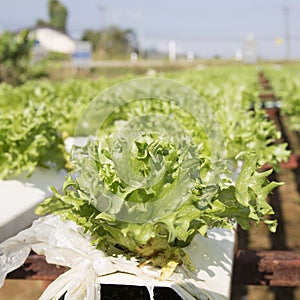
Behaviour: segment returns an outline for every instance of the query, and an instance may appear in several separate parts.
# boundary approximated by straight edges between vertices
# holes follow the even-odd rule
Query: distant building
[[[32,35],[35,37],[36,41],[36,45],[38,45],[42,46],[45,50],[68,54],[72,54],[75,50],[75,41],[69,36],[67,34],[51,28],[45,27],[43,27],[39,28],[39,27],[32,30]]]

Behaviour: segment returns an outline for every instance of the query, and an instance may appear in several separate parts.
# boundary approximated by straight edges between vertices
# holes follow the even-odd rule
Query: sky
[[[85,29],[98,29],[111,25],[117,25],[123,28],[133,28],[137,33],[141,48],[156,48],[163,51],[168,51],[168,40],[175,40],[177,51],[184,53],[191,51],[197,55],[205,58],[217,55],[228,58],[233,57],[237,49],[245,49],[246,41],[250,36],[254,39],[258,56],[267,59],[284,59],[287,55],[287,45],[285,37],[287,31],[290,37],[290,58],[300,58],[300,1],[290,0],[190,0],[75,0],[59,0],[67,7],[69,14],[67,24],[68,33],[75,38],[79,38]],[[0,30],[14,30],[34,25],[37,19],[48,20],[47,4],[49,0],[0,0]],[[285,18],[284,8],[288,8],[288,17]],[[288,20],[288,30],[284,21]]]

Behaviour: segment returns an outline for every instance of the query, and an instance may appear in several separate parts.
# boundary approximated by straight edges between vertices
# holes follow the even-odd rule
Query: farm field
[[[237,211],[235,218],[245,230],[239,229],[238,242],[238,249],[261,250],[300,250],[300,238],[298,231],[300,224],[300,171],[299,164],[287,161],[290,153],[300,155],[300,80],[298,64],[281,66],[269,64],[261,66],[245,65],[202,66],[185,70],[153,72],[140,74],[133,73],[120,76],[92,76],[93,78],[80,78],[51,81],[46,79],[30,81],[16,87],[5,83],[0,84],[0,168],[0,179],[7,180],[24,172],[30,175],[37,166],[47,167],[70,168],[69,158],[63,146],[64,139],[74,134],[79,119],[94,97],[114,85],[126,81],[150,75],[155,77],[170,79],[190,87],[199,93],[209,105],[214,113],[215,119],[222,129],[225,157],[235,168],[246,151],[251,153],[247,161],[253,172],[259,171],[266,163],[276,171],[268,177],[270,181],[285,182],[282,186],[270,188],[268,201],[275,211],[274,217],[268,205],[258,200],[261,186],[257,185],[257,195],[251,195],[256,202],[252,211],[255,217]],[[232,299],[266,299],[270,300],[289,299],[300,299],[300,288],[288,287],[232,286]],[[117,110],[117,116],[110,119],[109,131],[113,128],[115,120],[137,116],[146,109],[165,112],[171,108],[157,102],[152,106],[147,101]],[[203,130],[183,112],[178,118],[190,131],[196,141],[200,142],[203,137]],[[9,289],[16,290],[17,281],[8,281],[6,286],[0,290],[0,299],[5,299]],[[205,154],[209,156],[211,149],[208,140],[203,145]],[[225,225],[226,220],[219,215],[215,225]],[[38,281],[30,289],[40,292],[42,287]],[[275,226],[273,219],[278,219],[277,233],[271,233]],[[24,284],[31,285],[29,281],[20,283],[19,289],[24,289]],[[250,183],[256,179],[245,175],[244,179],[248,179]],[[203,229],[211,226],[209,217]],[[27,299],[25,295],[11,299]],[[266,81],[262,81],[259,74],[263,74]],[[177,113],[177,108],[172,106],[173,111]],[[260,96],[268,94],[267,99]],[[188,109],[193,112],[192,104]],[[250,230],[249,217],[252,225]],[[263,220],[266,224],[258,223]],[[34,297],[29,294],[28,299]]]

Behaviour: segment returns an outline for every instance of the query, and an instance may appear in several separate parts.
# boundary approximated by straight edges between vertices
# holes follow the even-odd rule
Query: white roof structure
[[[53,30],[55,29],[45,28],[40,28],[36,29],[32,32],[36,39],[42,47],[44,47],[47,51],[51,51],[68,54],[72,54],[75,50],[75,42],[72,38],[65,34],[59,31]]]

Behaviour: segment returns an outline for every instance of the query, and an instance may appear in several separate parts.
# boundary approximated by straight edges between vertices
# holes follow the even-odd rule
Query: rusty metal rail
[[[280,286],[300,286],[300,251],[260,251],[238,250],[235,257],[233,277],[233,284],[238,285],[257,285]]]
[[[233,274],[233,285],[257,285],[280,286],[300,286],[300,251],[260,251],[238,250],[235,256]],[[68,268],[48,264],[43,256],[36,255],[35,254],[29,256],[24,265],[18,269],[8,274],[8,279],[33,279],[50,281],[55,279],[56,277],[65,272]]]

